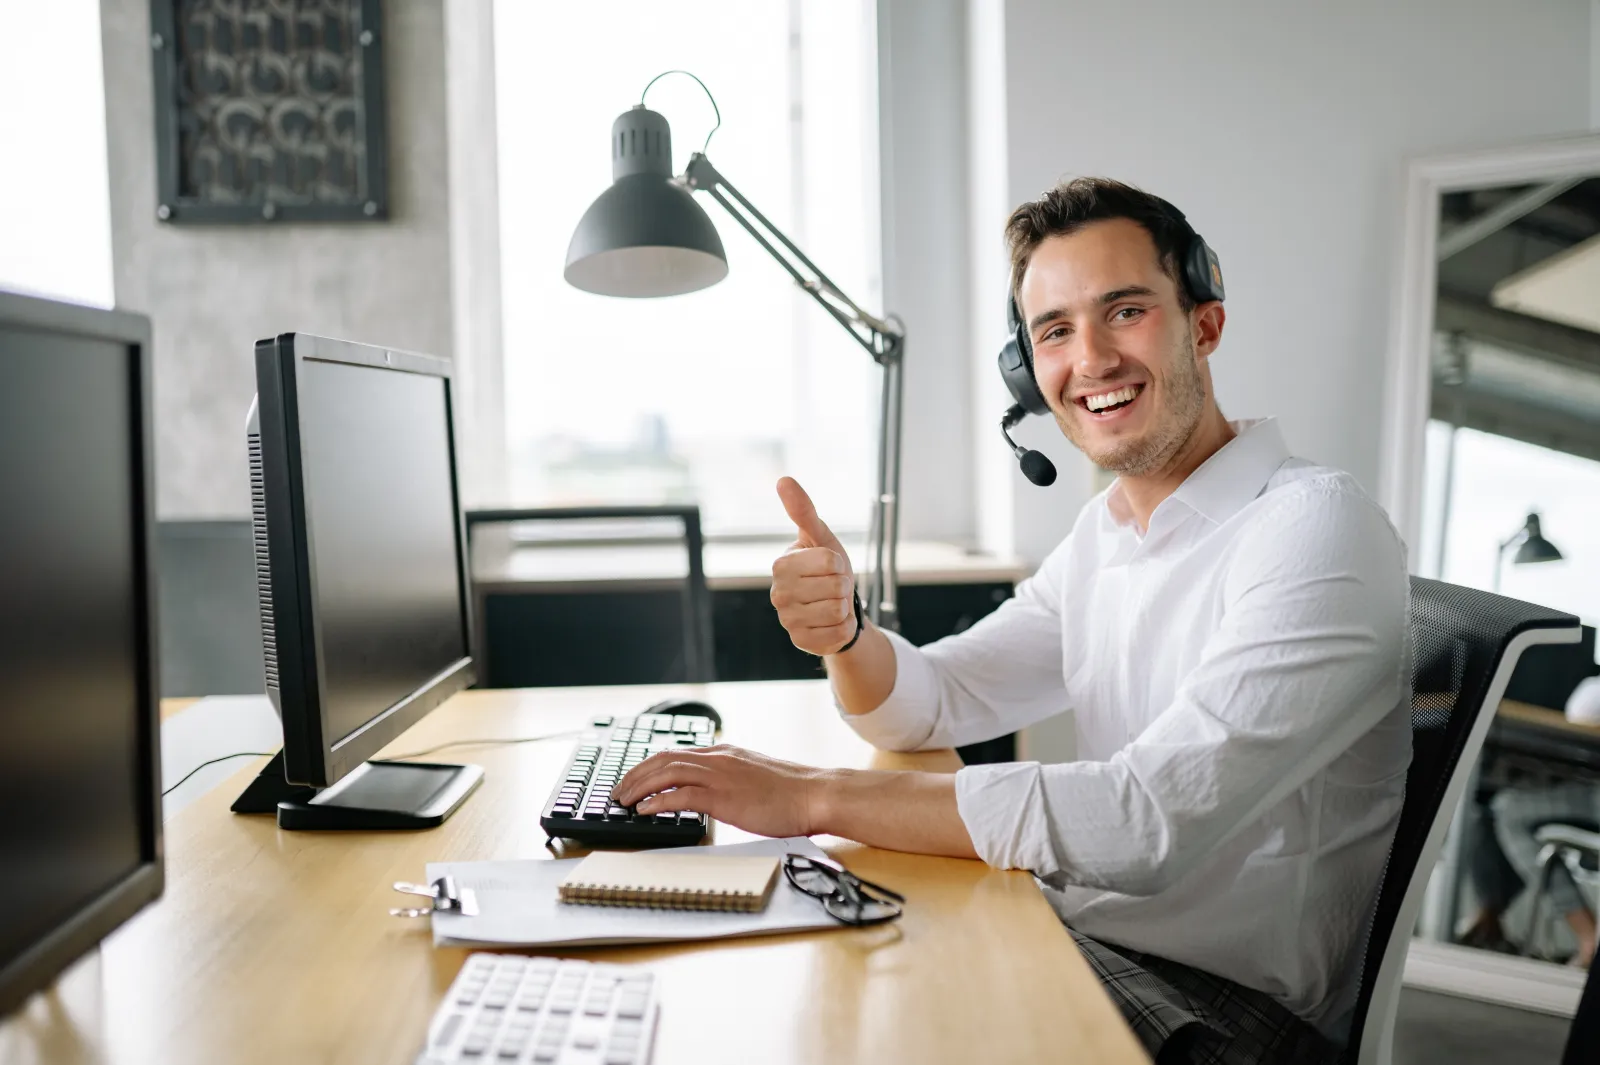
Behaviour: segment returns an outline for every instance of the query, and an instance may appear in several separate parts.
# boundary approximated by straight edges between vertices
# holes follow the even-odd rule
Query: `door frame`
[[[1422,521],[1426,428],[1430,413],[1431,353],[1435,321],[1440,203],[1444,193],[1491,186],[1535,183],[1584,176],[1600,176],[1600,134],[1587,134],[1415,159],[1407,167],[1404,210],[1400,238],[1400,265],[1389,347],[1380,458],[1379,499],[1407,544],[1413,545],[1411,564],[1415,568]],[[1412,937],[1403,978],[1404,985],[1570,1017],[1582,988],[1583,974],[1556,966]]]
[[[1600,176],[1600,134],[1588,134],[1412,160],[1407,169],[1397,292],[1388,353],[1379,479],[1379,500],[1415,556],[1421,525],[1425,432],[1430,410],[1430,353],[1435,321],[1438,221],[1442,194],[1488,186],[1521,184],[1583,176]]]

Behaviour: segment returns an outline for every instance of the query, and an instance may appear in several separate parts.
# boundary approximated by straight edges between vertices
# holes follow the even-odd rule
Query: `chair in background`
[[[477,635],[475,654],[481,687],[516,687],[592,683],[595,675],[617,684],[710,682],[716,674],[710,598],[705,579],[700,514],[696,506],[610,506],[467,511],[465,521],[472,564]],[[640,523],[660,523],[664,519],[677,523],[688,562],[682,581],[648,576],[629,581],[625,574],[606,591],[589,582],[565,592],[557,587],[533,595],[519,588],[511,561],[519,548],[509,537],[512,524],[561,523],[577,530],[567,538],[543,539],[520,549],[534,551],[564,546],[596,549],[611,544],[620,550],[661,544],[659,536],[639,536]],[[601,531],[606,524],[623,526],[622,536]]]
[[[1577,617],[1492,594],[1416,577],[1411,579],[1411,624],[1414,657],[1411,714],[1413,753],[1400,820],[1370,922],[1345,1061],[1350,1065],[1390,1065],[1396,1012],[1405,960],[1427,883],[1464,794],[1486,734],[1520,656],[1532,645],[1576,642],[1581,634]]]
[[[1540,876],[1536,885],[1524,943],[1533,944],[1550,880],[1558,863],[1562,864],[1583,896],[1591,914],[1600,913],[1600,833],[1573,825],[1553,823],[1538,828],[1533,835],[1541,847],[1539,860]]]
[[[1600,1059],[1600,965],[1593,965],[1591,969],[1570,1030],[1561,1065],[1591,1065]]]
[[[164,698],[263,693],[265,689],[252,527],[248,520],[231,521],[162,521],[157,524],[160,690]]]

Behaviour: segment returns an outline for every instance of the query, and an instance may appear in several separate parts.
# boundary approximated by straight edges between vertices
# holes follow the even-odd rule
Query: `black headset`
[[[1035,379],[1031,340],[1012,291],[1008,293],[1007,314],[1009,335],[998,357],[999,370],[1014,404],[1003,417],[1001,427],[1006,442],[1020,462],[1024,474],[1034,484],[1047,487],[1056,477],[1055,468],[1042,453],[1017,446],[1008,431],[1029,414],[1044,415],[1051,410]],[[1167,201],[1157,198],[1164,212],[1180,231],[1181,244],[1178,255],[1182,285],[1196,304],[1224,300],[1225,292],[1219,259],[1215,252],[1188,222],[1183,213]]]

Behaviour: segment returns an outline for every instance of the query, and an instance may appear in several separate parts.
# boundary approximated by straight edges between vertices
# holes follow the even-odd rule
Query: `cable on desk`
[[[217,757],[203,762],[196,766],[176,783],[162,792],[162,798],[166,796],[186,782],[203,768],[221,762],[241,757],[254,757],[270,756],[272,752],[255,752],[238,752]]]
[[[416,751],[386,757],[380,760],[395,761],[417,758],[451,748],[465,746],[507,746],[569,738],[581,735],[585,729],[574,729],[561,732],[520,738],[484,738],[453,741]]]

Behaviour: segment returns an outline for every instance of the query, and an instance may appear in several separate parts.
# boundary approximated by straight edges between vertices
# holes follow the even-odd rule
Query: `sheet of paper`
[[[557,886],[581,859],[428,863],[426,873],[429,882],[449,874],[460,887],[476,891],[480,914],[473,918],[442,912],[431,917],[435,946],[468,947],[524,946],[584,946],[735,937],[844,926],[827,914],[818,901],[793,888],[781,874],[767,909],[754,913],[726,913],[634,908],[561,903]],[[776,856],[791,853],[820,857],[826,854],[805,836],[715,847],[677,848],[699,853]]]
[[[160,731],[163,789],[169,788],[202,763],[210,759],[240,751],[275,752],[282,744],[281,723],[265,694],[248,696],[216,696],[204,698],[162,723]],[[201,768],[191,778],[164,798],[162,817],[166,820],[256,759],[236,758]]]

